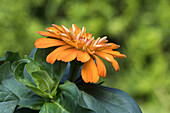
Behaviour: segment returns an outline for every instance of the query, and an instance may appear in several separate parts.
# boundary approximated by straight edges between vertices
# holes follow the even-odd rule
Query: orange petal
[[[56,61],[57,57],[60,53],[66,49],[71,48],[71,46],[67,45],[66,46],[62,46],[57,48],[48,55],[46,59],[47,62],[52,64]]]
[[[104,79],[106,76],[106,68],[104,64],[100,58],[99,58],[95,55],[93,55],[96,61],[98,71],[99,75],[99,76],[103,76]]]
[[[72,41],[69,39],[65,37],[62,37],[61,39],[68,44],[76,48],[77,48],[76,44]]]
[[[64,33],[68,33],[69,32],[69,28],[68,30],[64,25],[61,25],[62,29],[66,32]]]
[[[81,29],[76,26],[78,25],[74,24],[72,25],[73,31],[73,32],[76,36],[77,35],[81,32]]]
[[[86,83],[91,82],[92,83],[96,83],[99,79],[99,77],[96,65],[93,59],[91,58],[88,62],[84,63],[81,71],[82,77],[82,78]]]
[[[62,61],[67,62],[69,62],[75,59],[76,57],[76,52],[73,52],[68,55],[70,56],[66,56],[62,58]]]
[[[106,43],[111,45],[113,45],[109,47],[105,47],[105,48],[110,49],[116,49],[120,47],[121,46],[113,43]]]
[[[72,40],[75,41],[76,39],[76,38],[72,31],[69,31],[69,35]]]
[[[86,52],[81,51],[77,51],[77,61],[86,62],[90,60],[90,55],[85,51]]]
[[[76,24],[72,24],[72,30],[75,35],[76,28],[77,30],[77,25]]]
[[[88,37],[88,39],[91,39],[92,35],[93,34],[87,33],[86,32],[86,37]]]
[[[82,32],[82,36],[86,37],[86,28],[84,26],[82,29],[83,34]]]
[[[103,52],[108,53],[114,56],[115,57],[122,58],[126,58],[126,55],[125,54],[121,54],[121,53],[117,51],[107,50],[100,50]]]
[[[56,37],[57,39],[56,35],[52,34],[48,32],[42,31],[40,31],[36,32],[43,36],[48,37]]]
[[[111,63],[117,72],[118,70],[119,72],[119,66],[118,62],[114,59]]]
[[[57,58],[57,60],[61,60],[65,62],[69,62],[75,59],[76,57],[76,55],[77,49],[73,48],[72,49],[68,49],[62,52],[61,51]]]
[[[64,31],[59,25],[53,24],[52,23],[53,27],[54,27],[59,31],[63,33]]]
[[[113,56],[109,54],[102,52],[98,51],[100,52],[96,52],[94,53],[101,57],[105,60],[111,62],[114,60]]]
[[[60,32],[54,27],[49,27],[45,29],[49,32],[56,33]]]
[[[62,41],[56,39],[46,38],[40,38],[36,40],[35,43],[35,47],[38,48],[46,48],[56,46],[65,45],[66,43]]]
[[[47,30],[47,31],[52,34],[56,36],[56,38],[59,38],[60,40],[61,36],[60,34],[63,33],[59,31],[59,30],[54,27],[49,27],[45,29]]]

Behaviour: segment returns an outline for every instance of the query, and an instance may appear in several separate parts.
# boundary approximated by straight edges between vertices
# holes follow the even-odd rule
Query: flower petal
[[[114,59],[111,63],[117,72],[118,70],[119,72],[119,66],[118,62]]]
[[[90,55],[85,51],[86,52],[81,51],[77,51],[77,61],[86,62],[90,60]]]
[[[105,60],[111,62],[114,60],[113,56],[109,54],[99,51],[100,52],[96,52],[94,53],[101,57]]]
[[[62,37],[61,39],[68,44],[73,46],[73,47],[77,48],[76,44],[72,41],[69,39],[65,37]]]
[[[57,39],[56,35],[52,34],[48,32],[42,31],[40,31],[36,32],[43,36],[48,37],[56,37]]]
[[[107,49],[116,49],[120,47],[121,46],[114,43],[106,43],[112,46],[108,47],[104,47]]]
[[[63,33],[64,31],[59,25],[53,24],[52,23],[53,27],[54,27],[59,31]]]
[[[56,39],[46,38],[40,38],[36,40],[35,43],[35,47],[38,48],[46,48],[55,46],[66,45],[66,43],[62,41]]]
[[[75,59],[76,57],[76,55],[77,49],[73,48],[71,49],[69,49],[65,50],[58,55],[57,60],[61,60],[67,62],[69,62]]]
[[[106,76],[106,68],[104,64],[100,58],[99,58],[95,55],[93,55],[96,61],[98,72],[99,76],[103,76],[104,79]]]
[[[77,25],[76,24],[72,24],[72,28],[73,32],[76,36],[81,32],[81,29],[77,27]]]
[[[93,59],[91,58],[89,61],[84,63],[81,71],[82,77],[82,78],[86,83],[91,82],[92,83],[96,83],[99,79],[99,77],[96,65]]]
[[[60,31],[54,27],[49,27],[45,29],[47,30],[47,31],[51,33],[59,33]]]
[[[46,59],[47,62],[52,64],[56,61],[57,57],[60,53],[66,49],[71,48],[71,46],[67,45],[66,46],[62,46],[57,48],[48,55]]]
[[[76,28],[77,30],[77,25],[76,24],[72,24],[72,29],[71,29],[75,35]]]
[[[113,55],[115,57],[122,58],[126,58],[126,55],[125,54],[121,54],[121,53],[117,51],[107,50],[100,50],[103,52]]]

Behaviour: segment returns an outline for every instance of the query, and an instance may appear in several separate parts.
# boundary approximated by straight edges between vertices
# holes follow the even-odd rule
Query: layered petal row
[[[43,31],[39,31],[38,33],[43,36],[48,37],[46,38],[40,38],[35,41],[35,47],[38,48],[42,48],[57,47],[47,56],[46,61],[49,63],[53,64],[56,60],[60,60],[66,62],[70,62],[76,59],[78,61],[82,62],[83,66],[81,72],[82,78],[86,83],[91,82],[91,83],[95,83],[99,80],[99,76],[102,76],[104,79],[106,76],[106,68],[103,62],[100,58],[100,57],[105,60],[111,63],[117,72],[119,69],[119,65],[115,58],[124,58],[127,56],[117,51],[112,50],[120,47],[119,45],[112,43],[107,43],[108,41],[106,36],[105,36],[101,38],[100,37],[95,40],[91,33],[86,33],[86,28],[84,27],[81,29],[76,26],[76,24],[73,24],[71,28],[67,29],[64,25],[59,26],[52,23],[53,27],[50,27],[46,28],[47,32]]]

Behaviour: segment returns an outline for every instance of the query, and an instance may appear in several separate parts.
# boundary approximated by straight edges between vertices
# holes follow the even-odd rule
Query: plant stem
[[[70,73],[68,77],[68,80],[72,81],[70,82],[75,82],[75,80],[79,71],[80,67],[81,67],[82,63],[77,61],[74,61],[70,62]]]

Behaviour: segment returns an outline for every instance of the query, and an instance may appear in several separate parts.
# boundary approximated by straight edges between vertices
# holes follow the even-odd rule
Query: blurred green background
[[[170,109],[170,62],[170,0],[24,0],[1,0],[0,5],[0,56],[3,58],[6,50],[14,51],[19,51],[22,57],[26,54],[28,55],[34,47],[34,41],[42,36],[36,33],[38,31],[45,31],[45,27],[50,27],[54,23],[59,25],[63,24],[67,27],[71,27],[71,23],[75,23],[80,27],[86,26],[88,32],[92,33],[96,38],[99,36],[108,36],[109,42],[113,42],[120,45],[119,51],[127,55],[127,59],[117,59],[120,65],[120,71],[116,73],[111,65],[105,62],[107,67],[107,76],[104,85],[111,87],[118,88],[125,91],[133,97],[139,105],[144,113],[169,113]]]

